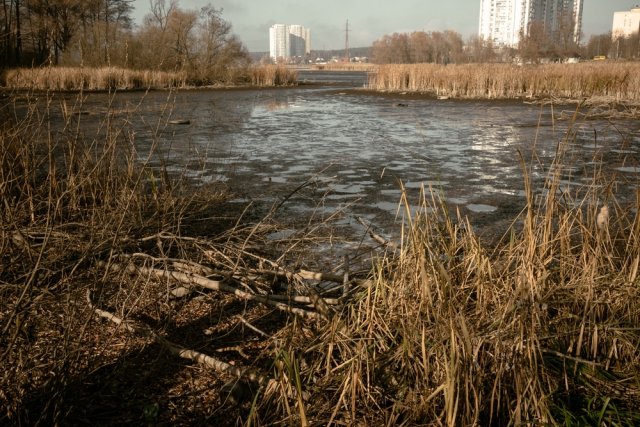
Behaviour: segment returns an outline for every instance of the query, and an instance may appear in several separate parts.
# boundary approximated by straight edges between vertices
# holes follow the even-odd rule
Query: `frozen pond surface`
[[[393,230],[402,187],[406,190],[409,203],[416,207],[422,187],[431,188],[444,196],[448,203],[470,217],[474,226],[495,233],[503,233],[525,204],[521,156],[532,166],[534,182],[540,184],[550,167],[559,143],[568,135],[569,122],[552,120],[561,110],[570,111],[575,107],[543,107],[516,102],[437,100],[415,97],[356,93],[353,89],[365,83],[363,74],[302,73],[301,80],[318,80],[321,84],[282,89],[212,91],[150,92],[140,104],[141,93],[127,93],[118,96],[114,107],[134,111],[129,118],[141,157],[153,141],[159,141],[162,154],[171,171],[183,174],[200,183],[223,182],[240,199],[255,201],[256,205],[269,206],[280,201],[304,182],[308,184],[293,195],[283,207],[283,216],[325,218],[342,209],[342,225],[358,227],[355,216],[362,216],[389,232]],[[636,121],[598,121],[579,122],[573,128],[561,172],[563,191],[572,194],[591,182],[595,174],[604,174],[617,182],[611,189],[622,202],[634,201],[640,179],[640,124]],[[189,119],[189,125],[167,125],[166,120],[159,126],[158,111],[171,110],[171,119]],[[84,108],[104,106],[106,95],[89,95]]]

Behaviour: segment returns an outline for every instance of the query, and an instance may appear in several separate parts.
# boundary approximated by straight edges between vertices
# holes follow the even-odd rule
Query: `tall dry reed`
[[[185,73],[142,70],[132,70],[113,67],[94,68],[74,67],[45,67],[41,68],[23,68],[7,70],[3,79],[6,87],[10,89],[33,90],[51,90],[55,91],[76,90],[103,90],[126,89],[150,89],[167,88],[184,86],[186,77]]]
[[[483,64],[445,65],[427,64],[405,65],[381,65],[376,72],[371,74],[369,88],[378,91],[407,92],[415,92],[462,98],[496,99],[531,98],[550,98],[554,97],[580,100],[584,98],[601,97],[617,101],[640,101],[640,65],[636,63],[581,63],[579,64],[552,64],[532,66],[520,66],[509,64]]]
[[[100,123],[86,124],[82,113],[84,96],[78,96],[75,103],[40,94],[27,100],[25,105],[4,105],[0,112],[0,265],[0,363],[8,367],[0,375],[0,424],[56,424],[65,419],[71,406],[64,403],[78,398],[73,385],[88,366],[98,367],[104,364],[113,340],[91,325],[83,294],[88,289],[103,289],[104,285],[118,283],[113,294],[123,299],[122,290],[144,290],[148,280],[132,277],[109,267],[128,249],[146,250],[142,236],[163,233],[181,233],[184,218],[223,199],[221,192],[185,191],[180,177],[169,177],[157,149],[167,119],[159,116],[156,125],[149,123],[154,139],[148,151],[140,149],[130,125],[130,116],[106,114]],[[99,336],[104,337],[106,348],[94,341]],[[132,301],[126,305],[132,310],[140,301]]]
[[[212,81],[221,80],[218,85],[228,87],[248,84],[256,86],[288,86],[296,83],[296,72],[283,66],[262,65],[245,68],[241,67],[235,68],[221,67],[218,76],[201,76],[191,75],[185,72],[168,72],[145,70],[134,70],[111,67],[98,68],[66,67],[23,68],[7,70],[1,79],[2,85],[9,89],[28,90],[74,91],[83,90],[103,90],[164,89],[180,87],[210,85]]]
[[[279,408],[289,421],[343,425],[636,425],[640,420],[640,358],[637,350],[640,346],[640,218],[637,207],[619,207],[599,173],[593,185],[584,188],[580,199],[569,200],[559,189],[564,147],[573,136],[566,135],[543,187],[532,188],[524,163],[527,207],[497,247],[484,246],[466,219],[448,209],[436,193],[424,191],[420,213],[412,217],[409,200],[403,200],[408,220],[399,253],[388,252],[373,267],[371,285],[356,292],[353,301],[312,335],[301,327],[280,350],[282,390],[300,390],[305,395],[285,408],[272,403],[271,410]]]
[[[250,83],[255,86],[289,86],[295,84],[297,81],[297,72],[294,70],[281,65],[260,65],[250,67],[248,71],[248,79]]]

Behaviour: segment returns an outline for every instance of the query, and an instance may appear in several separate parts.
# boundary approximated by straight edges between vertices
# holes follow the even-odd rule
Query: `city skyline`
[[[465,39],[478,34],[478,19],[480,11],[480,0],[458,0],[454,2],[443,2],[439,0],[400,0],[372,6],[370,0],[352,0],[348,1],[330,0],[300,3],[293,0],[272,0],[268,2],[261,0],[179,0],[179,6],[184,9],[198,9],[210,3],[215,7],[223,9],[222,17],[232,24],[234,32],[251,52],[270,52],[268,29],[276,23],[293,22],[313,29],[313,49],[344,49],[345,41],[345,21],[349,20],[350,47],[362,47],[369,46],[384,35],[399,32],[455,30],[460,33]],[[588,41],[590,35],[606,33],[612,30],[614,12],[630,10],[639,0],[584,0],[583,23],[584,42]],[[140,24],[143,18],[149,11],[149,0],[134,0],[134,20]]]

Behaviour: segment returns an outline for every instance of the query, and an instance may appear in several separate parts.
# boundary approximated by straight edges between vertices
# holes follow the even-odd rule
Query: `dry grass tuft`
[[[53,424],[66,418],[85,392],[77,388],[91,372],[99,372],[117,361],[120,354],[129,350],[135,341],[124,338],[92,321],[83,293],[88,289],[109,293],[117,302],[135,294],[135,299],[123,304],[128,311],[146,303],[150,289],[148,277],[135,278],[113,267],[124,253],[143,252],[160,257],[178,254],[182,248],[145,237],[163,233],[178,234],[189,231],[190,219],[221,203],[226,198],[222,192],[186,188],[183,181],[152,165],[157,159],[157,139],[147,153],[140,152],[126,116],[117,119],[106,113],[100,132],[91,137],[81,124],[82,95],[75,105],[58,111],[53,98],[41,96],[14,112],[10,105],[2,106],[0,135],[0,287],[0,361],[7,367],[0,376],[0,424]],[[155,134],[160,135],[163,124],[159,120]]]
[[[262,65],[258,66],[253,66],[249,68],[248,73],[249,78],[248,79],[251,84],[255,86],[287,86],[294,85],[297,81],[297,75],[296,71],[280,65]]]
[[[433,193],[423,194],[421,213],[409,220],[399,253],[382,256],[372,270],[372,286],[358,291],[351,303],[309,338],[295,338],[279,352],[297,360],[287,364],[295,367],[281,374],[282,389],[305,389],[303,411],[294,415],[292,400],[290,417],[300,422],[302,413],[312,423],[359,425],[512,425],[535,424],[556,425],[637,424],[640,420],[637,402],[640,397],[640,329],[640,218],[636,210],[620,208],[603,185],[585,187],[582,200],[569,200],[559,190],[559,170],[552,168],[543,188],[531,188],[527,180],[528,205],[517,224],[496,248],[485,248],[464,218],[451,216],[445,204]],[[554,163],[563,164],[562,145]],[[304,337],[304,328],[300,327],[291,337]],[[403,201],[409,218],[409,201]],[[608,200],[607,208],[597,200]]]
[[[534,66],[519,66],[508,64],[476,64],[454,65],[419,64],[413,65],[380,65],[376,73],[371,74],[369,86],[372,90],[399,92],[418,92],[441,96],[461,98],[502,99],[525,98],[554,98],[577,99],[601,97],[617,101],[640,101],[640,65],[633,63],[597,64],[591,63],[579,64],[553,64]]]

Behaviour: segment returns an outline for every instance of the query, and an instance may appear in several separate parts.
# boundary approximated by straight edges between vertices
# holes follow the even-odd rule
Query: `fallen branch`
[[[245,325],[260,335],[266,338],[271,338],[271,336],[255,326],[248,321],[242,316],[239,316],[239,320]]]
[[[200,352],[190,349],[185,348],[166,339],[158,334],[150,327],[144,323],[127,321],[107,311],[98,308],[92,301],[91,291],[89,290],[86,297],[90,308],[100,317],[104,318],[118,325],[122,326],[130,332],[139,334],[152,339],[173,354],[182,358],[192,360],[208,368],[214,369],[216,372],[224,373],[255,382],[260,385],[274,383],[274,381],[258,371],[248,368],[235,366]]]
[[[279,301],[286,301],[291,303],[306,304],[314,304],[315,299],[317,298],[309,296],[293,295],[279,295],[276,294],[264,296],[270,300]],[[340,305],[341,301],[336,298],[322,298],[323,302],[328,305]]]
[[[315,272],[302,269],[294,273],[288,271],[280,268],[279,270],[270,270],[264,269],[248,270],[253,273],[263,275],[268,275],[290,279],[295,278],[302,280],[310,280],[324,282],[332,282],[340,284],[344,284],[344,275],[328,272]],[[350,278],[349,281],[354,284],[362,286],[367,286],[371,284],[371,280]]]
[[[285,278],[289,280],[296,278],[303,280],[309,280],[333,282],[343,284],[344,279],[344,275],[328,272],[314,272],[302,269],[297,272],[293,272],[281,267],[278,263],[249,252],[243,252],[247,255],[263,263],[269,264],[273,269],[262,268],[254,269],[248,269],[247,272],[259,275],[268,275],[276,277]],[[364,286],[368,286],[372,283],[370,280],[356,279],[351,279],[351,282],[357,285]],[[214,255],[212,251],[205,251],[204,254],[208,257],[210,261],[218,264],[214,259]]]
[[[131,258],[139,258],[148,259],[156,263],[170,263],[177,269],[189,273],[193,273],[208,276],[216,273],[213,269],[193,261],[178,258],[156,257],[143,253],[134,253],[130,255],[122,256],[126,259]]]
[[[307,280],[328,281],[343,284],[343,276],[338,274],[332,273],[323,273],[313,272],[305,270],[301,270],[295,274],[302,279]]]
[[[258,302],[275,307],[279,310],[294,314],[303,318],[316,319],[322,316],[318,313],[294,307],[279,301],[275,301],[265,296],[253,294],[236,288],[218,280],[213,280],[194,274],[187,274],[175,271],[163,270],[147,267],[139,267],[138,269],[141,273],[154,275],[159,278],[164,278],[176,280],[184,284],[191,285],[197,285],[211,290],[227,292],[233,294],[242,299]]]

